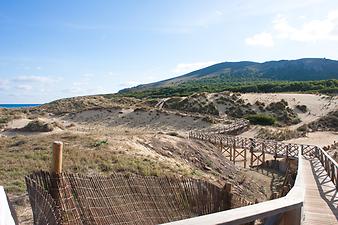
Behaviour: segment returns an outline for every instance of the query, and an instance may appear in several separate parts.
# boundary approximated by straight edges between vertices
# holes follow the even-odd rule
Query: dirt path
[[[321,147],[332,144],[335,142],[338,142],[338,132],[314,132],[312,133],[308,133],[306,137],[299,138],[287,140],[286,142],[294,143],[299,144],[305,144],[316,145]]]

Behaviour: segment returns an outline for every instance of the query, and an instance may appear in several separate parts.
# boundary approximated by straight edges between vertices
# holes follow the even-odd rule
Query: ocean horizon
[[[41,105],[42,104],[0,104],[0,108],[22,108],[33,107]]]

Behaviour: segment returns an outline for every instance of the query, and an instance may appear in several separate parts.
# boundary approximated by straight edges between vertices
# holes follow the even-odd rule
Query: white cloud
[[[79,83],[75,82],[76,83],[73,83],[71,87],[64,89],[63,92],[64,93],[70,94],[70,96],[74,96],[74,95],[78,96],[85,95],[92,95],[99,94],[112,93],[112,91],[110,91],[100,86],[90,87],[89,87],[84,84]]]
[[[81,76],[85,78],[90,78],[94,77],[94,74],[88,73],[84,74]]]
[[[270,32],[264,32],[256,34],[253,36],[245,39],[246,44],[251,45],[257,45],[261,46],[270,47],[274,46],[274,40],[278,39],[281,40],[287,40],[303,42],[331,41],[338,41],[338,10],[334,10],[329,12],[324,18],[320,19],[314,19],[310,20],[305,17],[298,17],[298,25],[294,25],[290,23],[287,17],[279,14],[275,18],[272,22],[272,27]]]
[[[0,80],[0,91],[4,90],[8,90],[9,88],[9,81],[7,80]]]
[[[196,70],[212,65],[217,63],[213,61],[206,61],[208,62],[204,62],[188,63],[183,63],[177,64],[175,68],[174,68],[172,72],[179,74],[181,74],[191,72],[195,70]]]
[[[15,81],[28,82],[47,83],[50,83],[55,81],[57,79],[52,79],[48,77],[42,76],[20,76],[14,79]]]
[[[215,11],[216,15],[217,15],[221,16],[225,14],[221,11],[219,10],[217,10]]]
[[[27,91],[34,89],[33,88],[31,85],[20,84],[22,85],[17,85],[16,88],[20,90]]]
[[[120,83],[118,86],[122,88],[130,87],[135,86],[141,84],[141,82],[140,81],[136,81],[130,80],[132,81],[127,81],[123,83]]]
[[[274,43],[273,38],[271,34],[266,32],[261,32],[263,33],[259,33],[245,39],[245,43],[249,45],[255,46],[272,47],[274,46]]]
[[[336,10],[328,13],[324,19],[318,20],[311,20],[303,22],[299,27],[291,25],[285,16],[279,15],[277,17],[273,22],[273,27],[278,38],[304,42],[311,42],[323,40],[332,41],[338,41],[338,10]]]

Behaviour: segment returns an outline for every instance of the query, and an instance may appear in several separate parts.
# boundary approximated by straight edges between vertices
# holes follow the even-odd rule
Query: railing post
[[[224,189],[225,189],[227,195],[227,199],[229,210],[232,206],[232,192],[231,194],[232,189],[232,185],[229,183],[225,183]]]
[[[262,144],[262,155],[263,153],[262,158],[262,164],[264,167],[265,163],[265,151],[266,147],[264,141]]]
[[[288,159],[289,157],[289,150],[290,144],[287,144],[286,147],[286,151],[285,158]]]
[[[281,225],[301,225],[302,221],[302,216],[303,218],[302,211],[302,207],[299,207],[299,208],[289,211],[285,212],[283,218],[283,222],[279,224]]]
[[[63,143],[58,141],[54,141],[56,142],[53,142],[52,156],[51,169],[51,187],[50,191],[51,195],[56,202],[57,206],[61,208],[61,201],[62,197],[61,196],[62,194],[59,189],[63,187],[62,176],[61,177],[62,169],[62,159]]]
[[[314,155],[319,158],[319,152],[320,152],[317,146],[315,147],[315,151]]]
[[[244,146],[244,168],[246,168],[247,160],[247,150]]]
[[[236,149],[236,139],[234,139],[233,146],[232,150],[233,148],[233,162],[235,165],[236,161],[235,163],[236,156],[236,152],[237,154]]]
[[[55,141],[53,144],[52,164],[51,168],[51,172],[57,174],[61,174],[62,172],[62,167],[63,143],[59,141]]]

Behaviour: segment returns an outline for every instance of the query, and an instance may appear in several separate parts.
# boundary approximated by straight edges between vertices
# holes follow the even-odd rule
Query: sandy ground
[[[15,119],[11,121],[7,124],[6,129],[16,129],[21,128],[27,125],[31,120],[29,119]]]
[[[303,144],[316,145],[321,147],[333,144],[334,142],[338,142],[338,132],[312,132],[314,133],[309,133],[308,132],[307,137],[298,138],[285,141],[287,142],[299,144]]]
[[[175,130],[183,130],[187,131],[193,129],[205,129],[213,125],[203,120],[203,117],[196,117],[196,116],[155,110],[147,111],[139,110],[139,111],[130,109],[128,110],[103,109],[101,110],[90,110],[82,112],[75,114],[68,115],[62,118],[62,120],[70,121],[81,124],[102,125],[109,127],[123,126],[131,128],[159,129],[166,131]]]
[[[23,135],[25,136],[49,134],[53,133],[57,133],[62,131],[63,130],[57,127],[54,127],[54,130],[51,132],[27,132],[19,131],[16,129],[20,129],[26,126],[29,122],[34,121],[31,119],[23,118],[21,119],[15,119],[11,121],[6,125],[5,129],[1,132],[0,133],[0,137],[1,135],[6,136],[10,136]],[[37,119],[48,123],[57,122],[61,124],[68,125],[69,123],[70,122],[60,120],[59,118],[39,117],[40,118],[35,118]]]
[[[316,131],[318,132],[307,133],[305,137],[291,139],[284,141],[286,142],[299,144],[303,144],[316,145],[321,146],[321,147],[333,144],[334,142],[338,142],[338,132],[324,131]],[[249,130],[239,135],[239,136],[247,138],[254,138],[257,134],[258,132],[261,128],[261,126],[252,126]]]
[[[253,104],[257,101],[263,102],[267,105],[273,102],[279,101],[283,99],[287,101],[289,105],[289,107],[294,109],[296,105],[306,105],[309,112],[303,113],[297,110],[298,115],[302,121],[301,123],[293,126],[295,128],[302,125],[302,124],[311,122],[325,115],[334,110],[338,110],[338,96],[330,97],[325,95],[305,94],[281,93],[268,93],[264,94],[258,93],[247,93],[242,95],[242,99],[249,103]]]

